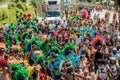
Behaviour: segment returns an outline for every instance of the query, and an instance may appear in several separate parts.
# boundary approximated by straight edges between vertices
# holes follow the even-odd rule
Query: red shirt
[[[54,31],[54,36],[57,37],[58,35],[58,31]]]
[[[68,36],[68,34],[66,32],[63,36],[65,37],[63,38],[67,38]]]

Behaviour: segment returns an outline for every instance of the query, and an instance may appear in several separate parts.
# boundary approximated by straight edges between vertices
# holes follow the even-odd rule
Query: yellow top
[[[51,79],[48,75],[46,80],[50,80]]]
[[[13,63],[17,64],[19,62],[16,58],[15,60],[14,58]]]
[[[0,43],[0,47],[4,49],[6,49],[6,47],[5,43]]]
[[[12,47],[12,49],[15,48],[19,50],[20,52],[21,48],[20,45],[12,45],[11,49]]]
[[[33,73],[34,68],[32,66],[28,66],[27,71],[28,69],[28,77],[30,77]]]
[[[41,65],[39,64],[37,65],[36,66],[39,71],[40,71],[41,67]]]

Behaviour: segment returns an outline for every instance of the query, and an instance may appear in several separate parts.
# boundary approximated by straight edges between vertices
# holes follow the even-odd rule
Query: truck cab
[[[51,21],[56,22],[62,21],[61,20],[61,9],[62,11],[61,6],[61,1],[59,0],[45,0],[46,9],[45,22],[48,23]]]

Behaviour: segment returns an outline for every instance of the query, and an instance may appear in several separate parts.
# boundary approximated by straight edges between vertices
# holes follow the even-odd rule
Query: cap
[[[113,50],[117,50],[114,46]]]

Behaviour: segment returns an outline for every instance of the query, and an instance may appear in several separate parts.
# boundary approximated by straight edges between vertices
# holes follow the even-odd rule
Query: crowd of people
[[[4,77],[8,80],[119,80],[120,78],[120,42],[119,37],[120,25],[119,21],[120,21],[119,15],[117,18],[117,13],[114,14],[112,18],[112,23],[109,23],[111,13],[107,11],[104,18],[101,18],[98,13],[98,15],[94,15],[94,19],[93,17],[92,19],[90,13],[95,10],[90,11],[86,9],[83,8],[79,10],[80,9],[76,7],[71,11],[67,10],[66,9],[64,14],[65,18],[60,21],[57,22],[51,21],[48,23],[38,22],[40,21],[36,18],[31,18],[31,14],[25,14],[19,18],[17,23],[11,23],[8,27],[6,23],[3,23],[3,27],[0,27],[0,75],[4,75]],[[0,78],[0,80],[4,80],[6,79]],[[77,15],[78,11],[81,14]]]

